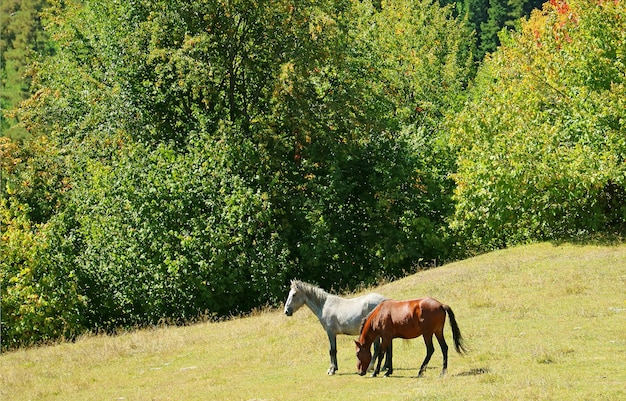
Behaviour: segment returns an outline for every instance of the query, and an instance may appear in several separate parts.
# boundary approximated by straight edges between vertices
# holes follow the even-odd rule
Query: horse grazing
[[[377,305],[385,299],[381,294],[373,293],[350,299],[345,299],[328,293],[320,288],[298,280],[291,280],[291,288],[284,309],[285,315],[290,316],[305,303],[317,317],[328,335],[330,346],[330,366],[327,372],[331,376],[338,370],[336,339],[337,334],[359,335],[361,322]],[[377,355],[380,340],[374,341],[375,355]]]
[[[426,356],[420,368],[418,378],[422,376],[434,352],[432,336],[435,335],[440,345],[443,355],[443,363],[442,376],[447,372],[448,348],[443,332],[447,312],[450,320],[455,348],[459,354],[466,352],[460,330],[458,326],[452,309],[431,297],[404,301],[387,300],[382,302],[364,319],[361,327],[359,340],[355,341],[357,354],[357,370],[360,375],[364,375],[367,371],[364,367],[369,365],[373,359],[370,350],[372,342],[380,337],[382,341],[378,355],[378,363],[371,377],[375,377],[379,373],[383,354],[390,345],[393,338],[411,339],[423,335],[427,351]],[[388,369],[384,376],[393,374],[392,356],[388,353],[386,363]]]

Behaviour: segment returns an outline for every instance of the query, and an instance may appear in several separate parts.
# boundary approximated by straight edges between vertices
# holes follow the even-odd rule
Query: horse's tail
[[[443,305],[444,310],[446,311],[449,317],[450,322],[453,335],[453,338],[456,351],[461,354],[467,353],[467,349],[465,348],[464,341],[461,334],[460,330],[456,321],[455,316],[451,308],[447,305]]]

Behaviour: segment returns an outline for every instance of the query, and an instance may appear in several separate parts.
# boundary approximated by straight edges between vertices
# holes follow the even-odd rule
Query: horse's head
[[[358,374],[362,376],[365,375],[371,361],[372,357],[370,347],[366,347],[358,341],[355,340],[356,348],[357,364],[357,368]]]
[[[304,292],[300,289],[295,281],[292,281],[290,291],[287,300],[285,304],[284,313],[288,316],[290,316],[302,306],[305,302],[305,297]]]

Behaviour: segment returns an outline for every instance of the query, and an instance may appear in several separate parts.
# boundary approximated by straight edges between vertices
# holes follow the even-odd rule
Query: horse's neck
[[[306,304],[317,317],[321,320],[324,306],[329,296],[330,295],[322,291],[310,292],[305,299]]]
[[[370,347],[377,337],[377,335],[372,325],[371,318],[369,321],[365,322],[365,324],[362,328],[360,336],[359,341],[364,347]]]

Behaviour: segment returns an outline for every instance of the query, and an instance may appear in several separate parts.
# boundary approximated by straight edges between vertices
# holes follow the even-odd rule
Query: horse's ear
[[[360,349],[362,346],[362,344],[361,344],[356,340],[354,340],[356,346]]]

